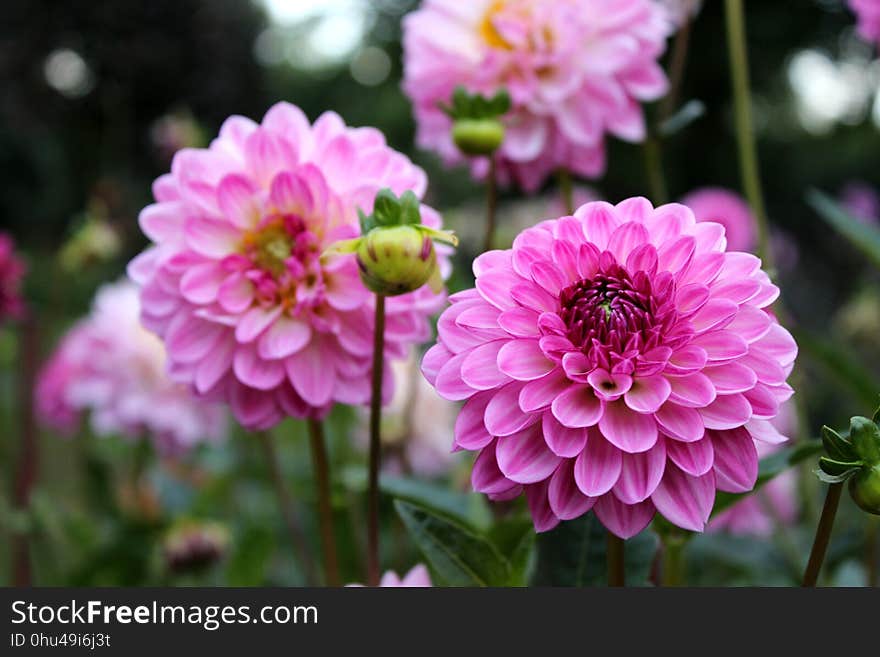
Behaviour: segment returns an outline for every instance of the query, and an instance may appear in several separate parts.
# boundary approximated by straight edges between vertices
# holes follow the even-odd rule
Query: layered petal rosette
[[[221,406],[194,398],[187,387],[171,381],[167,375],[165,351],[160,339],[140,326],[139,288],[129,281],[123,280],[103,287],[97,293],[91,314],[73,327],[66,335],[39,375],[35,392],[36,412],[42,422],[69,435],[76,431],[82,413],[89,413],[92,430],[98,435],[119,435],[132,439],[147,437],[164,453],[180,453],[203,441],[216,441],[225,437],[227,426],[226,413]]]
[[[455,426],[455,447],[479,452],[471,474],[474,488],[498,500],[526,494],[536,529],[542,532],[592,509],[609,530],[626,539],[644,528],[657,511],[679,527],[701,532],[712,510],[716,489],[737,492],[752,490],[757,474],[756,440],[773,443],[785,440],[770,422],[794,391],[785,383],[798,351],[794,340],[767,309],[779,294],[753,254],[727,251],[723,225],[696,221],[689,207],[673,204],[653,208],[645,198],[633,198],[614,206],[603,202],[585,204],[572,216],[543,222],[519,234],[510,250],[486,252],[474,262],[476,287],[454,295],[438,323],[438,342],[423,359],[423,372],[445,398],[465,401]]]
[[[183,149],[174,158],[171,172],[154,183],[156,202],[141,211],[140,227],[156,243],[130,265],[131,276],[143,284],[143,322],[166,342],[172,378],[190,385],[200,396],[228,401],[238,420],[248,428],[268,428],[285,417],[322,417],[334,402],[357,404],[368,402],[372,346],[374,296],[362,284],[354,258],[320,258],[332,243],[360,235],[357,209],[370,213],[377,190],[388,187],[397,194],[409,189],[421,197],[427,184],[424,172],[386,144],[382,133],[372,128],[348,128],[336,113],[324,113],[312,126],[297,107],[281,102],[270,109],[260,124],[239,116],[228,119],[208,149]],[[409,346],[431,335],[427,316],[438,310],[446,297],[426,287],[387,300],[386,358],[405,358]],[[422,205],[423,224],[439,227],[438,213]],[[394,382],[388,370],[385,397],[390,398]],[[438,247],[442,268],[449,268]]]
[[[508,90],[513,104],[505,119],[505,140],[495,156],[501,181],[514,180],[528,191],[536,190],[550,173],[561,167],[586,177],[598,177],[605,170],[605,133],[631,141],[642,141],[646,130],[640,102],[659,99],[667,90],[667,79],[657,60],[663,52],[670,25],[665,8],[649,0],[475,0],[426,0],[420,9],[404,18],[404,90],[414,104],[418,145],[438,152],[449,165],[465,161],[452,141],[450,119],[439,106],[450,102],[455,88],[462,85],[470,92],[490,96],[502,88]],[[487,158],[472,159],[473,174],[482,177],[489,171]]]

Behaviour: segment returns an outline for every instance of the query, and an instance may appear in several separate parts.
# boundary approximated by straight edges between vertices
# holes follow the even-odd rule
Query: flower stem
[[[684,553],[685,540],[683,536],[666,534],[663,538],[663,556],[662,583],[664,587],[674,587],[681,586],[684,579]]]
[[[371,401],[368,500],[368,525],[367,576],[368,586],[378,586],[380,574],[379,551],[379,473],[381,457],[381,423],[382,385],[384,358],[385,296],[376,294],[374,345],[372,369],[372,392]],[[490,192],[490,217],[495,213],[492,201],[493,196]],[[494,181],[494,165],[490,169],[490,181]],[[490,189],[494,189],[494,182],[489,182]],[[491,243],[491,229],[487,236]]]
[[[835,518],[843,487],[843,483],[834,483],[829,486],[807,566],[803,578],[802,587],[815,587],[830,539]]]
[[[14,500],[16,508],[23,513],[29,512],[31,492],[38,476],[39,453],[38,434],[33,409],[33,392],[39,356],[39,341],[36,318],[29,312],[20,328],[20,359],[18,401],[21,414],[20,426],[21,436],[21,443],[14,490]],[[22,587],[32,585],[32,574],[29,539],[25,533],[14,535],[12,543],[13,575],[12,585]]]
[[[572,215],[575,209],[574,205],[573,186],[571,174],[567,168],[560,168],[557,172],[557,178],[564,205],[567,215]]]
[[[316,566],[302,527],[301,520],[283,477],[277,452],[271,436],[268,432],[262,431],[256,434],[263,450],[269,472],[287,530],[309,585],[315,585],[318,580]]]
[[[655,136],[649,135],[644,142],[643,152],[645,171],[651,196],[652,203],[656,206],[664,204],[668,202],[668,195],[665,177],[663,172],[662,155],[659,138]]]
[[[320,530],[324,557],[324,567],[326,584],[330,586],[339,586],[341,582],[339,571],[335,537],[331,496],[329,470],[323,426],[321,422],[310,418],[307,422],[318,500]]]
[[[625,562],[625,541],[608,531],[606,552],[608,587],[621,587],[625,586],[625,570],[624,566]]]
[[[486,229],[484,241],[484,252],[493,249],[493,243],[496,219],[497,197],[496,165],[494,156],[489,155],[489,168],[486,181],[487,203],[487,212]]]
[[[679,29],[673,42],[669,63],[669,91],[661,103],[658,114],[658,123],[662,123],[673,115],[678,105],[684,76],[690,39],[692,21],[688,19]]]
[[[757,254],[763,261],[766,269],[773,269],[772,255],[770,251],[768,222],[760,182],[760,175],[751,110],[750,88],[745,29],[745,15],[742,0],[725,0],[725,4],[729,57],[741,175],[745,195],[756,218],[758,230],[758,247]]]
[[[867,516],[865,555],[866,585],[870,587],[875,587],[880,586],[880,577],[878,577],[878,556],[878,532],[880,532],[880,518],[873,516]]]

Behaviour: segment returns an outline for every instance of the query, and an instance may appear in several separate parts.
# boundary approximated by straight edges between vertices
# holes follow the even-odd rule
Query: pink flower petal
[[[592,508],[596,500],[586,496],[580,491],[575,481],[573,471],[573,460],[566,460],[559,464],[549,483],[548,494],[549,505],[557,517],[563,520],[570,520],[581,516]]]
[[[624,398],[626,405],[631,409],[639,413],[653,413],[659,409],[669,397],[671,392],[671,385],[663,375],[633,378],[632,387],[625,393]]]
[[[278,361],[265,360],[259,357],[254,347],[239,347],[236,351],[233,362],[233,369],[236,376],[242,383],[260,390],[271,390],[280,384],[285,379],[285,369],[283,364]]]
[[[296,391],[310,406],[321,407],[330,402],[335,382],[335,368],[328,366],[328,355],[322,347],[320,340],[313,340],[308,346],[284,360],[288,378]]]
[[[684,442],[692,442],[700,440],[704,436],[705,428],[703,418],[698,410],[681,406],[673,402],[668,402],[653,415],[665,435]]]
[[[283,315],[282,314],[260,338],[258,344],[258,353],[261,358],[269,360],[280,359],[287,357],[297,352],[305,346],[310,340],[312,333],[310,326],[303,320]]]
[[[508,479],[523,484],[534,483],[548,478],[556,468],[561,458],[549,450],[541,435],[541,429],[539,425],[534,425],[517,433],[497,439],[496,456],[499,467]]]
[[[486,428],[484,422],[485,408],[494,395],[488,391],[475,395],[464,404],[456,419],[454,428],[455,444],[463,449],[474,450],[482,449],[492,441],[492,437]]]
[[[753,388],[757,381],[757,377],[754,371],[739,362],[731,362],[721,365],[705,368],[704,373],[718,393],[725,394],[744,392]]]
[[[671,385],[671,393],[669,399],[679,405],[695,408],[705,407],[716,399],[716,390],[711,379],[699,371],[685,376],[668,378]]]
[[[714,465],[714,451],[711,439],[703,439],[690,443],[674,440],[667,441],[666,445],[668,458],[677,466],[686,473],[695,476],[705,475]]]
[[[578,456],[583,450],[587,441],[587,428],[574,429],[563,426],[553,417],[552,413],[545,412],[542,417],[542,428],[545,442],[551,451],[559,456],[569,458]]]
[[[523,385],[519,382],[512,382],[501,388],[495,394],[487,406],[484,418],[485,426],[493,436],[507,436],[517,432],[526,427],[537,422],[540,418],[540,414],[526,414],[519,411],[518,404],[518,397]]]
[[[717,397],[713,403],[706,407],[699,410],[707,429],[732,429],[743,425],[752,418],[752,408],[747,399],[741,394],[732,394]]]
[[[504,340],[495,340],[476,347],[468,353],[461,365],[461,378],[468,386],[476,390],[485,390],[500,387],[511,380],[509,376],[500,370],[498,364],[499,352],[508,342]]]
[[[217,191],[219,208],[226,218],[237,228],[246,230],[255,226],[260,218],[260,207],[256,197],[257,189],[249,179],[239,174],[231,174],[222,179]]]
[[[526,496],[527,502],[533,521],[535,531],[539,533],[551,530],[558,525],[560,519],[554,514],[549,504],[548,491],[549,484],[546,480],[539,483],[531,485],[526,487]]]
[[[698,477],[689,475],[670,463],[667,467],[661,482],[652,495],[651,500],[659,513],[672,523],[686,530],[702,532],[711,513],[715,497],[715,479],[713,471]]]
[[[512,272],[498,269],[486,272],[476,280],[476,287],[482,297],[488,302],[500,310],[505,310],[516,307],[511,294],[511,289],[524,280]]]
[[[505,492],[516,485],[506,478],[499,468],[495,453],[497,440],[481,450],[474,464],[471,475],[471,482],[475,491],[491,495]]]
[[[254,340],[263,333],[264,330],[280,316],[282,310],[279,306],[270,309],[266,309],[262,307],[255,307],[248,311],[240,320],[236,328],[236,339],[241,343],[248,343]]]
[[[525,412],[537,411],[549,407],[556,398],[570,387],[571,383],[561,369],[556,369],[543,377],[529,382],[522,388],[519,398],[519,408]]]
[[[578,486],[585,495],[592,497],[599,497],[610,491],[620,476],[622,465],[622,455],[621,451],[597,433],[591,432],[587,440],[586,448],[576,459],[574,467],[574,476]]]
[[[730,430],[709,432],[712,441],[714,452],[714,466],[717,487],[727,492],[746,492],[752,490],[756,481],[758,470],[758,454],[751,434],[744,428]]]
[[[622,453],[622,465],[620,475],[611,492],[622,502],[626,504],[634,504],[644,501],[653,493],[663,476],[666,463],[666,453],[665,442],[662,438],[649,451],[636,454]]]
[[[251,306],[254,298],[254,288],[252,282],[240,274],[233,274],[225,280],[218,290],[218,300],[219,304],[225,311],[236,314],[244,311]]]
[[[498,368],[504,373],[514,379],[525,381],[529,381],[541,378],[555,368],[555,364],[546,358],[539,345],[538,340],[528,339],[509,340],[503,345],[498,353],[497,360]]]
[[[625,540],[629,539],[643,531],[651,521],[655,514],[655,507],[651,500],[646,500],[640,503],[633,505],[622,503],[613,494],[605,494],[594,504],[593,510],[597,517],[609,532]]]
[[[647,451],[656,444],[658,437],[657,425],[653,414],[642,414],[632,411],[621,401],[605,404],[604,412],[599,422],[599,429],[607,440],[623,451],[631,453],[635,453]]]
[[[192,217],[187,220],[184,230],[188,246],[196,252],[208,257],[221,258],[231,254],[237,250],[241,235],[235,227],[228,223],[199,217]]]
[[[513,336],[518,337],[539,337],[540,333],[538,329],[538,312],[530,308],[516,307],[505,311],[498,315],[498,325]]]
[[[602,417],[605,406],[602,401],[598,400],[589,385],[572,385],[553,400],[551,407],[553,414],[562,425],[573,428],[594,426]]]

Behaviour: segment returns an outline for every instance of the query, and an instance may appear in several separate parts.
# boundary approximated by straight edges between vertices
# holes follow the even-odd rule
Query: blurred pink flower
[[[5,233],[0,233],[0,323],[13,319],[18,319],[23,315],[25,308],[21,293],[21,283],[26,271],[25,265],[15,252],[15,246],[11,237]]]
[[[334,241],[359,236],[357,208],[370,213],[376,191],[389,186],[397,195],[408,189],[421,196],[427,187],[425,173],[401,154],[388,147],[382,134],[373,128],[348,128],[337,114],[327,111],[312,126],[298,107],[282,102],[270,108],[260,125],[244,117],[229,117],[208,149],[184,149],[176,154],[171,171],[153,184],[157,202],[141,211],[140,227],[156,243],[129,265],[130,275],[142,285],[143,322],[165,340],[173,380],[191,385],[200,396],[227,401],[243,426],[265,430],[285,417],[323,417],[334,403],[359,404],[369,401],[374,297],[361,283],[355,258],[343,257],[321,260],[321,253]],[[430,336],[429,316],[440,308],[446,295],[433,293],[427,285],[414,292],[387,299],[386,359],[405,357],[409,346]],[[438,213],[423,205],[423,223],[436,227],[440,225]],[[384,398],[389,400],[393,390],[393,378],[388,370]],[[448,260],[441,257],[441,266],[448,271]]]
[[[475,260],[476,287],[453,295],[438,324],[438,342],[423,358],[423,372],[445,398],[466,401],[455,426],[456,447],[479,452],[472,473],[473,488],[501,501],[525,492],[537,531],[545,531],[592,508],[609,531],[627,539],[642,530],[657,512],[679,527],[701,532],[713,507],[716,489],[734,492],[751,491],[758,471],[754,439],[777,444],[785,439],[770,422],[793,392],[786,382],[798,349],[793,339],[766,310],[779,294],[753,254],[726,251],[723,225],[696,221],[690,209],[677,203],[654,208],[645,198],[631,198],[615,206],[602,202],[583,205],[573,217],[544,221],[518,235],[511,250],[486,252]]]
[[[429,571],[423,564],[418,564],[411,569],[403,578],[399,577],[395,571],[387,571],[380,580],[379,587],[407,587],[411,588],[432,587]],[[350,584],[349,587],[361,587],[364,585],[358,584]]]
[[[698,222],[709,221],[719,223],[725,227],[728,250],[753,252],[757,244],[757,225],[748,203],[737,193],[718,187],[705,187],[693,191],[681,199],[681,203],[691,208]]]
[[[417,141],[420,146],[437,151],[449,165],[465,161],[450,137],[451,122],[437,104],[449,102],[456,86],[464,86],[469,92],[490,95],[503,87],[511,94],[512,108],[506,117],[506,138],[497,155],[499,180],[514,180],[527,191],[535,191],[549,174],[561,167],[585,177],[598,177],[605,171],[605,132],[634,143],[645,139],[645,124],[640,102],[656,100],[667,92],[667,79],[657,60],[662,55],[670,26],[664,9],[650,0],[489,0],[426,0],[422,7],[404,18],[404,90],[412,101],[418,126]],[[473,159],[472,172],[481,178],[489,171],[487,158]]]
[[[869,42],[880,44],[880,0],[849,0],[849,7],[856,14],[858,22],[857,29],[860,36],[865,40]]]
[[[68,332],[38,377],[35,393],[36,410],[41,422],[70,435],[78,429],[80,413],[89,411],[92,430],[99,435],[120,435],[132,439],[148,436],[163,453],[179,453],[203,441],[219,441],[226,435],[226,415],[222,407],[193,398],[187,387],[172,382],[165,372],[166,360],[162,342],[140,325],[139,288],[128,280],[103,286],[97,293],[91,313]]]
[[[840,201],[844,208],[855,218],[866,224],[880,225],[880,195],[873,186],[861,181],[851,181],[845,185],[841,191]]]
[[[797,474],[792,470],[787,470],[766,484],[762,488],[713,518],[709,524],[708,531],[765,537],[771,536],[778,523],[789,524],[794,522],[797,516]],[[788,402],[780,406],[779,415],[771,421],[781,434],[791,437],[797,434],[797,421],[793,402]],[[779,450],[779,446],[755,441],[759,459],[770,455]]]
[[[572,190],[572,204],[575,209],[586,203],[594,201],[602,200],[600,195],[592,188],[581,185],[575,185]],[[555,193],[551,198],[547,210],[547,216],[558,217],[568,215],[565,199],[561,193]]]

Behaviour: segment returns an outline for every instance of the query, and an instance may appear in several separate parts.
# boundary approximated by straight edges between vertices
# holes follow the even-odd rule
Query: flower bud
[[[416,290],[425,284],[437,271],[436,256],[432,239],[427,235],[413,226],[406,225],[387,228],[375,228],[362,240],[357,250],[357,260],[362,280],[367,288],[376,293],[388,296],[395,296]]]
[[[880,463],[870,468],[862,468],[849,479],[849,491],[855,503],[864,511],[876,515],[880,515]]]
[[[452,130],[453,141],[462,152],[467,155],[479,156],[492,154],[502,144],[505,134],[503,124],[496,119],[461,119],[454,122]]]
[[[375,197],[373,212],[369,215],[360,214],[362,237],[341,241],[331,245],[322,257],[351,253],[355,253],[362,281],[369,290],[384,296],[395,296],[414,291],[427,283],[437,292],[443,287],[433,242],[437,241],[454,246],[458,243],[457,238],[450,232],[431,228],[421,223],[419,200],[411,191],[404,192],[399,199],[389,190],[383,189]]]

